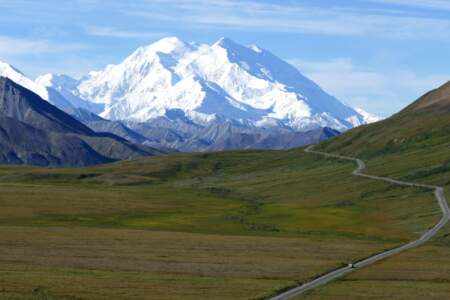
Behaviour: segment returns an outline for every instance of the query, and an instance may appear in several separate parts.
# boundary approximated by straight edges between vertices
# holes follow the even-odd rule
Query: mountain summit
[[[219,120],[226,120],[245,125],[260,127],[287,127],[299,132],[324,127],[329,127],[342,131],[369,122],[365,115],[346,105],[324,91],[316,84],[304,76],[295,68],[266,50],[261,49],[256,46],[243,46],[227,38],[223,38],[211,45],[188,43],[174,37],[169,37],[138,49],[118,65],[108,65],[104,70],[90,73],[77,82],[59,78],[53,75],[47,75],[46,81],[39,77],[38,82],[45,82],[47,87],[54,87],[67,99],[93,103],[101,117],[111,120],[122,120],[136,122],[146,122],[162,117],[169,118],[174,111],[182,113],[186,119],[198,125],[210,124]]]
[[[139,48],[118,65],[108,65],[104,70],[91,72],[78,80],[65,75],[46,74],[33,81],[13,67],[5,63],[0,63],[0,75],[11,79],[82,122],[93,130],[112,133],[133,142],[163,149],[170,148],[182,151],[205,151],[239,149],[285,149],[318,142],[359,125],[379,120],[362,110],[348,106],[324,91],[316,84],[300,73],[297,69],[268,51],[253,45],[246,47],[226,38],[222,38],[212,45],[185,42],[175,37],[167,37],[147,46]]]

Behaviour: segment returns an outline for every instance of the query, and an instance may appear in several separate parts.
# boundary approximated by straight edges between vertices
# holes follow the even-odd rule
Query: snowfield
[[[48,101],[65,110],[69,107],[83,109],[96,114],[106,119],[130,122],[146,122],[159,118],[169,118],[175,113],[178,117],[181,112],[186,119],[195,124],[205,126],[219,120],[227,120],[248,126],[263,127],[281,127],[299,131],[306,131],[318,128],[329,127],[342,132],[359,125],[379,120],[378,118],[360,109],[350,107],[324,91],[316,84],[304,76],[294,67],[269,52],[254,45],[248,47],[240,45],[229,39],[223,38],[211,45],[184,42],[174,37],[168,37],[147,46],[139,48],[122,62],[116,65],[108,65],[104,70],[92,72],[78,80],[62,75],[46,74],[32,81],[12,67],[4,63],[0,64],[0,74],[7,77],[32,90]]]

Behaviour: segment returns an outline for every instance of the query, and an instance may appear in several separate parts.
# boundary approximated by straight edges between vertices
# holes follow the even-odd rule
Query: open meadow
[[[324,158],[298,150],[286,151],[249,151],[203,154],[184,154],[140,159],[88,168],[62,169],[9,166],[0,166],[0,273],[0,299],[110,299],[114,297],[132,299],[263,299],[280,290],[306,281],[326,271],[413,239],[439,219],[440,212],[431,193],[422,189],[400,187],[351,176],[354,165],[348,162]]]

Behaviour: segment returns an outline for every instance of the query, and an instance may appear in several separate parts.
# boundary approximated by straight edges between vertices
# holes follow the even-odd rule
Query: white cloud
[[[148,32],[128,31],[122,30],[110,27],[103,27],[91,26],[93,27],[88,27],[87,26],[86,31],[89,35],[106,37],[127,38],[159,38],[165,35],[164,33],[154,32]]]
[[[91,34],[101,36],[137,38],[152,36],[159,33],[147,32],[145,28],[158,27],[158,21],[166,21],[178,26],[190,26],[191,28],[207,30],[214,28],[264,32],[293,32],[313,34],[356,36],[373,35],[395,38],[424,39],[447,38],[450,32],[450,20],[424,12],[424,9],[413,11],[403,8],[407,6],[440,9],[450,9],[450,2],[446,0],[376,0],[354,1],[336,1],[332,4],[323,4],[327,1],[279,1],[271,3],[265,1],[247,0],[139,0],[131,1],[75,0],[69,5],[55,5],[50,1],[15,0],[17,1],[0,1],[0,11],[5,12],[0,22],[23,20],[42,23],[48,23],[55,27],[70,16],[82,24],[95,24],[97,19],[82,23],[85,19],[80,17],[94,13],[100,14],[111,14],[112,18],[123,17],[101,27],[88,28]],[[155,22],[145,22],[142,27],[126,30],[114,28],[128,19],[129,15],[146,18]],[[130,24],[139,24],[142,20],[133,19]],[[372,2],[373,5],[367,6],[364,2]],[[397,4],[396,8],[388,4]]]
[[[399,110],[426,92],[437,87],[450,79],[450,74],[418,74],[408,70],[401,70],[386,72],[382,72],[355,66],[353,62],[350,58],[337,58],[326,61],[307,61],[296,59],[289,60],[291,64],[295,65],[300,71],[317,83],[330,93],[352,105],[383,116],[387,116]]]
[[[403,6],[416,7],[442,10],[442,9],[446,10],[450,10],[450,2],[447,0],[371,0],[371,2],[386,4],[391,4]]]
[[[61,72],[76,76],[83,74],[95,67],[103,66],[107,60],[111,60],[112,58],[104,54],[100,57],[90,58],[90,59],[80,56],[78,52],[87,48],[86,45],[74,43],[61,43],[40,39],[28,39],[5,36],[0,36],[0,61],[6,62],[23,71],[32,78],[42,74],[50,72],[61,73]]]
[[[298,32],[312,34],[343,35],[356,36],[369,35],[376,35],[397,38],[438,38],[447,37],[450,32],[450,20],[423,16],[414,16],[410,13],[399,11],[366,9],[346,6],[322,6],[293,2],[278,4],[260,2],[224,0],[219,1],[189,0],[184,1],[176,0],[153,0],[147,2],[147,6],[131,10],[125,10],[126,13],[154,20],[185,23],[198,28],[207,29],[213,27],[250,31]]]
[[[46,53],[66,52],[79,50],[84,48],[85,46],[78,44],[63,44],[51,42],[52,41],[15,38],[6,36],[0,36],[0,58],[9,57],[14,57],[26,55],[32,55]]]

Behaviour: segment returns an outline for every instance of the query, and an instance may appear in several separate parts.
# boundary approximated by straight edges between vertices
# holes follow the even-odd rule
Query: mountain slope
[[[448,201],[450,193],[450,81],[442,86],[427,93],[400,112],[386,120],[351,130],[316,147],[323,151],[361,157],[367,162],[367,172],[380,176],[388,176],[396,179],[425,184],[443,186]],[[348,276],[343,279],[329,284],[310,293],[307,298],[318,299],[354,300],[367,298],[380,299],[450,299],[450,292],[448,288],[449,274],[447,266],[450,265],[450,224],[440,230],[435,238],[422,247],[404,253]],[[411,220],[406,207],[398,208],[403,220]],[[386,197],[396,206],[408,197]],[[427,206],[439,212],[438,203],[432,202]],[[380,215],[391,212],[389,208],[382,207]],[[430,213],[423,211],[416,222]],[[416,206],[411,203],[409,207]],[[422,189],[416,189],[418,193]]]
[[[439,88],[431,91],[423,96],[418,100],[406,108],[404,112],[413,112],[428,111],[432,111],[437,113],[441,113],[450,112],[450,81],[443,85]]]
[[[114,135],[97,133],[47,102],[31,91],[17,84],[8,78],[0,77],[0,131],[2,138],[0,143],[1,147],[0,162],[5,163],[19,163],[45,165],[74,165],[78,166],[109,162],[120,159],[126,159],[144,155],[159,154],[157,150],[151,148],[135,145]]]
[[[197,126],[194,124],[185,124],[181,125],[175,121],[170,121],[163,119],[158,119],[151,122],[141,123],[133,123],[129,124],[134,130],[147,139],[144,144],[159,148],[163,147],[175,149],[183,152],[214,151],[245,149],[289,149],[306,145],[317,143],[339,134],[339,132],[330,128],[320,128],[314,129],[304,132],[299,132],[284,128],[263,128],[251,126],[244,126],[228,121],[218,122],[212,123],[206,126]]]
[[[47,132],[28,125],[12,118],[0,117],[0,163],[43,165],[86,165],[110,162],[113,160],[101,155],[95,151],[81,139],[74,136],[65,136],[61,134],[48,134]]]
[[[73,92],[68,92],[74,90],[78,84],[78,80],[77,80],[65,75],[59,75],[47,74],[37,78],[34,83],[41,88],[44,88],[53,92],[49,93],[48,97],[41,97],[45,100],[49,101],[61,109],[65,110],[65,107],[60,107],[55,101],[55,95],[62,97],[70,104],[70,108],[75,109],[82,109],[97,114],[103,110],[104,106],[87,101],[81,98],[80,96]],[[14,80],[13,78],[10,79]]]
[[[0,76],[6,77],[27,89],[30,90],[41,97],[42,99],[50,101],[54,105],[58,107],[59,109],[64,110],[69,108],[74,107],[71,102],[66,99],[61,95],[53,89],[51,87],[47,87],[33,81],[27,77],[20,71],[8,64],[0,61]]]
[[[329,95],[313,82],[302,75],[297,69],[265,50],[260,49],[255,46],[245,47],[227,39],[222,39],[211,46],[184,42],[176,38],[165,38],[148,46],[140,48],[118,65],[108,65],[103,71],[92,72],[77,83],[66,78],[58,79],[53,75],[46,75],[50,80],[38,79],[38,81],[45,81],[69,99],[69,95],[88,101],[99,107],[103,106],[103,111],[99,114],[106,119],[145,122],[166,116],[173,110],[179,110],[192,122],[201,125],[224,119],[260,127],[287,127],[297,131],[305,131],[321,127],[329,127],[342,131],[367,122],[366,116]]]
[[[6,63],[0,62],[0,76],[6,77],[37,94],[43,99],[54,105],[86,125],[94,131],[105,132],[111,133],[126,139],[134,143],[140,144],[144,143],[146,139],[120,122],[107,120],[100,117],[95,113],[101,111],[101,106],[83,100],[79,97],[65,91],[61,86],[76,86],[76,80],[64,75],[45,75],[38,78],[34,81],[25,76],[24,74],[12,66]]]
[[[319,148],[326,151],[357,156],[368,160],[369,170],[378,170],[384,175],[391,175],[403,177],[407,179],[419,178],[423,180],[428,180],[437,185],[443,185],[450,184],[450,144],[450,83],[446,84],[424,95],[400,112],[383,121],[356,128],[321,144]],[[385,165],[390,165],[389,169]]]

